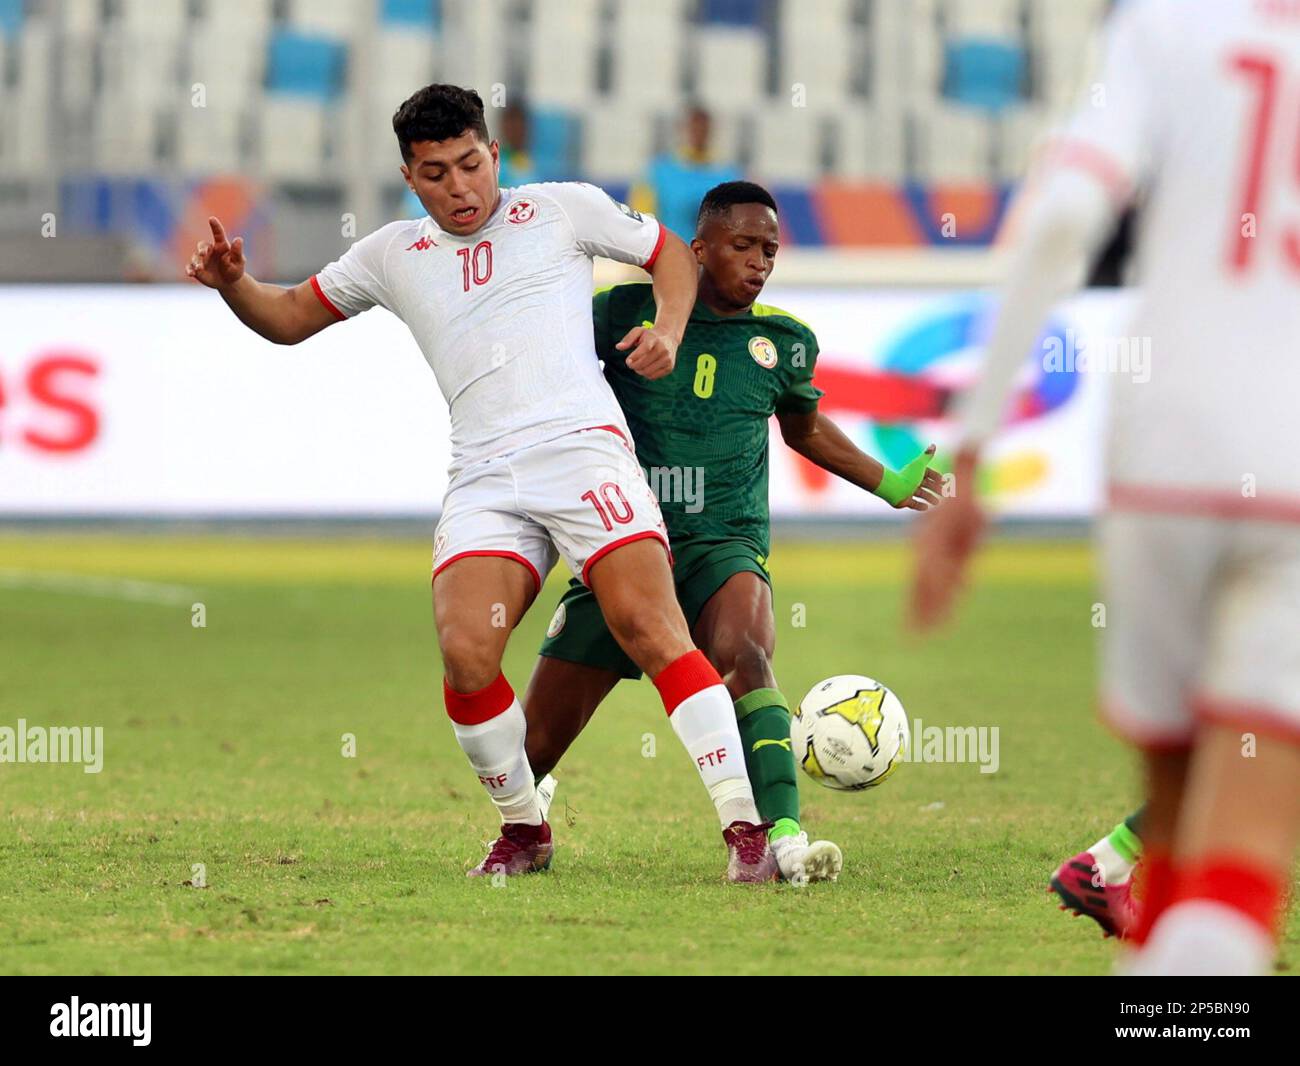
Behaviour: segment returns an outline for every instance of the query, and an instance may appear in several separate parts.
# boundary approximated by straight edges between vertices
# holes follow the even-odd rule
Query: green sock
[[[735,701],[739,730],[745,754],[747,769],[760,817],[774,824],[768,838],[774,840],[799,833],[799,800],[795,763],[790,744],[790,714],[787,702],[778,689],[756,689]]]
[[[1107,839],[1110,844],[1121,857],[1130,864],[1136,864],[1141,855],[1142,849],[1142,844],[1140,839],[1128,824],[1130,820],[1126,820],[1115,827]]]

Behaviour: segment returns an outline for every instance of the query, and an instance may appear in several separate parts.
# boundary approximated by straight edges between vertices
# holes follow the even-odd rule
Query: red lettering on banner
[[[94,360],[78,354],[60,353],[39,357],[30,367],[26,376],[26,389],[35,403],[62,413],[68,419],[64,432],[55,436],[30,427],[23,432],[23,439],[35,448],[45,451],[65,453],[85,449],[98,437],[100,425],[99,413],[88,402],[67,392],[66,375],[75,375],[93,378],[99,374],[99,366]]]

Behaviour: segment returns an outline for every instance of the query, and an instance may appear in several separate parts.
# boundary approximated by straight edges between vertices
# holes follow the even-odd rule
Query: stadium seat
[[[238,110],[231,108],[210,107],[206,108],[180,108],[176,114],[176,152],[177,164],[186,177],[199,177],[237,173],[244,169],[245,163],[242,140],[241,115]]]
[[[142,32],[155,37],[170,35],[179,36],[189,22],[189,5],[182,2],[160,2],[156,0],[118,0],[117,9],[119,13],[118,23],[132,33]]]
[[[841,179],[892,182],[902,181],[905,175],[905,125],[902,111],[895,107],[879,108],[858,107],[845,109],[835,116],[832,140],[832,174]]]
[[[582,127],[581,173],[598,184],[618,183],[627,184],[639,178],[653,150],[653,124],[640,109],[623,110],[615,107],[604,106],[587,110]]]
[[[326,156],[328,107],[321,102],[313,99],[268,95],[257,114],[258,124],[259,163],[263,176],[274,181],[320,181]]]
[[[611,95],[626,107],[639,106],[648,114],[676,106],[681,98],[682,64],[684,49],[684,0],[661,0],[653,4],[638,0],[614,0],[614,16],[611,55]]]
[[[354,0],[289,0],[287,26],[292,29],[310,35],[338,38],[346,41],[351,39],[365,24],[368,28],[372,8],[369,3],[358,3]]]
[[[908,105],[915,102],[930,103],[939,93],[942,77],[943,51],[939,33],[936,0],[877,0],[872,6],[872,21],[868,28],[869,51],[872,73],[869,95],[877,107]]]
[[[760,181],[779,183],[810,183],[818,179],[823,172],[824,117],[821,112],[806,108],[776,107],[759,111],[753,118],[753,152],[750,169]]]
[[[708,108],[717,113],[736,113],[749,111],[766,98],[766,80],[767,50],[765,36],[755,31],[738,31],[731,29],[702,28],[695,36],[695,96]]]
[[[234,109],[243,109],[250,99],[261,96],[267,52],[263,28],[257,25],[228,29],[209,18],[196,23],[183,39],[183,83],[187,90],[196,84],[204,86],[207,106]]]
[[[402,28],[432,33],[437,33],[441,25],[441,0],[382,0],[380,11],[380,19],[390,29]]]
[[[144,175],[156,169],[161,128],[159,112],[150,104],[126,95],[106,94],[99,97],[92,108],[93,132],[91,149],[92,169],[99,173],[118,175]]]
[[[764,6],[760,0],[700,0],[698,19],[701,24],[734,27],[738,28],[747,27],[758,28],[761,24]]]
[[[447,3],[444,8],[444,38],[456,41],[456,47],[444,52],[442,76],[450,83],[475,87],[483,97],[485,104],[492,106],[491,97],[495,86],[516,86],[507,49],[509,21],[506,8],[499,2],[465,2],[455,4]]]
[[[577,108],[589,106],[596,88],[596,65],[599,41],[598,10],[597,0],[536,0],[529,38],[529,75],[527,93],[530,100],[543,106]]]
[[[1017,44],[1003,40],[988,38],[967,38],[949,41],[945,49],[945,63],[943,95],[954,102],[991,111],[998,111],[1023,99],[1026,76],[1026,59],[1024,50]]]
[[[777,82],[777,97],[788,99],[794,84],[805,86],[807,107],[821,112],[836,111],[842,108],[851,93],[862,48],[861,27],[853,24],[849,0],[824,0],[811,6],[788,3],[782,5],[778,24],[780,73]]]
[[[273,31],[269,43],[267,69],[267,87],[272,92],[327,100],[335,98],[342,90],[346,49],[342,42],[332,38],[286,30]]]
[[[24,0],[0,0],[0,37],[16,37],[21,31],[24,21]]]
[[[916,106],[910,117],[914,150],[912,177],[923,182],[972,182],[989,180],[993,174],[992,120],[983,113],[969,109],[940,103],[926,107]]]
[[[1020,39],[1022,0],[948,0],[944,13],[945,29],[951,35],[957,37],[981,37],[1009,39]],[[1065,6],[1057,0],[1056,7]]]
[[[439,79],[438,40],[430,32],[399,28],[385,24],[375,36],[374,79],[373,98],[387,108],[388,115],[415,90]]]

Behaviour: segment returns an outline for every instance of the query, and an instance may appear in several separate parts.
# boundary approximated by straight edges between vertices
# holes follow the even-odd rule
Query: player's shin
[[[799,833],[799,798],[795,763],[790,740],[790,712],[783,694],[775,688],[762,688],[751,691],[736,701],[734,707],[747,768],[758,811],[763,820],[774,824],[769,836],[773,841]]]
[[[456,692],[444,682],[444,699],[458,742],[505,823],[542,824],[542,817],[537,798],[534,779],[525,754],[526,719],[522,708],[504,675],[498,674],[496,680],[482,690],[465,694]]]
[[[713,801],[723,829],[738,821],[757,825],[760,820],[746,768],[744,755],[731,698],[716,671],[701,652],[695,650],[672,662],[654,678],[674,731],[694,761]]]

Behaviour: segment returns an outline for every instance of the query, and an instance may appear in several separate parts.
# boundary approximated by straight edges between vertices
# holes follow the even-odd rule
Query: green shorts
[[[574,578],[556,609],[540,649],[540,655],[617,672],[624,677],[633,679],[641,677],[641,671],[624,652],[608,629],[593,592]],[[741,539],[709,540],[688,538],[673,542],[674,580],[678,599],[689,627],[693,628],[705,604],[729,578],[738,573],[753,572],[770,585],[766,555],[756,543]]]

